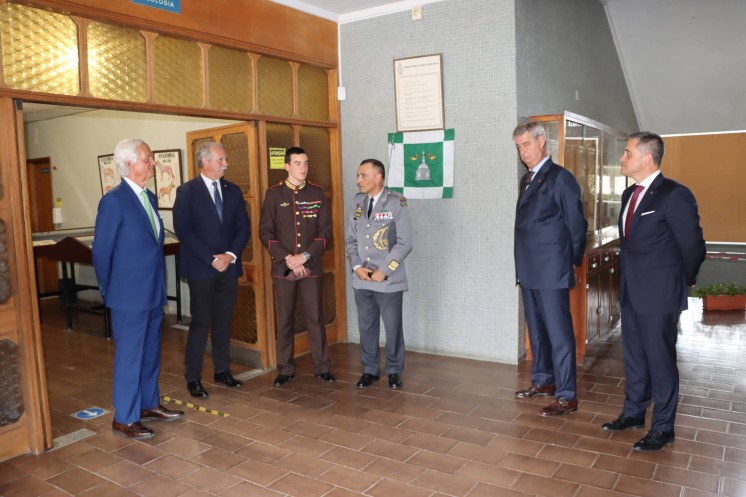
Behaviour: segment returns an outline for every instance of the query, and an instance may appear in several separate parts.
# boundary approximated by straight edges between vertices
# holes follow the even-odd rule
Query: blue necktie
[[[220,221],[222,222],[223,218],[223,202],[218,187],[218,182],[213,180],[212,184],[214,189],[214,198],[215,204]]]

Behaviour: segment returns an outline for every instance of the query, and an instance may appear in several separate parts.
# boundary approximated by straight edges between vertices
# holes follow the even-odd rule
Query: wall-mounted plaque
[[[444,129],[443,92],[441,54],[431,55],[394,60],[394,72],[397,128],[398,132]]]

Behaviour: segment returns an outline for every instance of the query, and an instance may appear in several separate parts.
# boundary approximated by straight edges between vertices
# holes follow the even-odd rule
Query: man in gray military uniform
[[[413,248],[410,216],[406,198],[399,194],[384,187],[385,170],[383,164],[375,159],[366,159],[360,164],[357,174],[357,183],[360,192],[354,198],[354,210],[346,231],[345,241],[347,255],[353,270],[353,286],[357,308],[363,374],[357,384],[358,388],[368,387],[379,378],[379,339],[381,318],[384,323],[386,333],[384,373],[388,374],[390,388],[394,389],[402,387],[401,373],[404,363],[404,344],[402,320],[403,292],[408,289],[404,260]]]

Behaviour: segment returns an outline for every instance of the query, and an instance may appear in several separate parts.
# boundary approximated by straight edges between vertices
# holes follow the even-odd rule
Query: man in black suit
[[[638,183],[624,190],[622,198],[623,209],[619,219],[621,267],[620,294],[622,309],[622,338],[626,378],[624,406],[621,415],[614,421],[601,425],[605,430],[614,431],[643,428],[647,406],[654,400],[651,428],[648,434],[633,446],[637,451],[656,451],[675,441],[674,426],[678,399],[679,381],[676,353],[677,329],[680,313],[687,308],[688,287],[693,285],[707,253],[695,198],[688,188],[663,176],[659,169],[664,152],[664,145],[660,136],[649,132],[638,132],[629,136],[621,161],[621,172]]]
[[[556,395],[555,401],[538,411],[541,416],[558,416],[577,410],[575,339],[569,301],[569,289],[575,285],[573,265],[581,265],[586,243],[587,225],[582,206],[580,188],[573,174],[553,162],[546,151],[546,137],[544,127],[536,121],[516,126],[513,135],[521,160],[529,168],[521,181],[515,221],[515,258],[517,282],[521,288],[533,359],[531,374],[531,387],[515,392],[517,399]]]
[[[243,194],[238,186],[223,179],[228,166],[224,147],[215,141],[200,145],[195,158],[202,173],[178,188],[173,210],[174,227],[180,242],[180,274],[187,278],[190,291],[190,306],[191,318],[185,356],[185,377],[189,393],[194,397],[208,397],[201,381],[202,367],[208,332],[210,332],[215,381],[232,388],[240,387],[241,383],[233,377],[229,369],[230,325],[238,288],[237,278],[242,274],[241,255],[250,237],[250,223]]]

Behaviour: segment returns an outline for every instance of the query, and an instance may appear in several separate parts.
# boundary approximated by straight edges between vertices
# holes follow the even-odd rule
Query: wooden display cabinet
[[[576,354],[579,365],[583,362],[588,342],[614,328],[620,317],[619,288],[619,245],[617,223],[622,209],[621,196],[627,185],[627,179],[622,175],[619,160],[626,144],[626,135],[610,127],[582,116],[568,112],[554,115],[532,116],[528,120],[542,122],[547,136],[547,151],[557,163],[565,167],[574,174],[581,188],[581,198],[588,226],[588,239],[582,265],[575,269],[576,287],[570,291],[570,304],[576,341]],[[530,342],[526,334],[527,359],[531,359]]]

